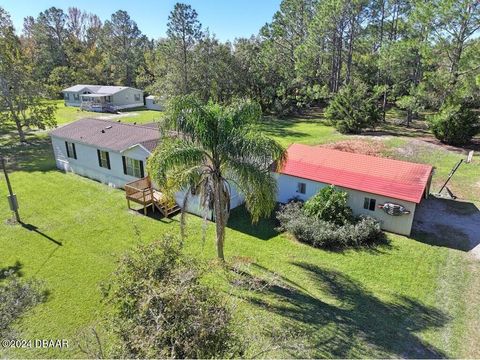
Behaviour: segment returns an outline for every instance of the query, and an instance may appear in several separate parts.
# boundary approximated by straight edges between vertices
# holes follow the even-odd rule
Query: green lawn
[[[272,347],[272,351],[262,356],[277,357],[480,357],[478,337],[480,267],[466,253],[390,234],[391,244],[374,250],[333,252],[312,248],[294,241],[284,234],[277,234],[271,221],[264,220],[254,227],[241,208],[232,214],[226,241],[226,256],[231,264],[243,264],[244,274],[236,276],[219,268],[208,279],[238,305],[241,317],[248,318],[249,333],[259,351]],[[17,324],[24,338],[69,339],[72,345],[68,350],[37,349],[17,351],[12,354],[23,357],[83,357],[73,342],[82,328],[95,325],[106,311],[100,295],[99,284],[106,279],[114,268],[117,256],[140,242],[149,242],[168,232],[178,232],[178,219],[160,221],[127,211],[123,192],[72,174],[65,174],[56,170],[48,141],[45,137],[31,135],[32,144],[28,147],[8,146],[8,152],[15,160],[11,180],[19,199],[24,226],[7,225],[3,220],[0,224],[0,267],[7,267],[19,262],[22,276],[42,279],[50,293],[46,302],[38,306]],[[322,143],[345,138],[320,121],[313,119],[287,119],[277,123],[272,119],[266,119],[266,128],[286,146],[291,142]],[[198,230],[201,226],[201,219],[189,215],[187,250],[197,256],[214,259],[214,226],[208,226],[205,245]],[[439,155],[418,155],[418,161],[433,161],[441,170],[461,155],[449,152]],[[287,348],[277,349],[277,334],[286,331],[293,337]],[[260,284],[263,278],[272,280],[271,286],[253,291],[244,289],[243,284]],[[386,141],[389,154],[408,143],[404,138],[395,143],[395,139]],[[0,200],[0,220],[11,216],[6,201]],[[465,166],[469,174],[455,180],[463,187],[475,173]],[[6,189],[2,180],[0,186],[0,199],[5,199]]]
[[[150,110],[143,108],[139,108],[124,110],[120,112],[122,116],[112,116],[112,114],[108,114],[93,112],[83,111],[76,107],[65,106],[63,100],[49,100],[48,102],[57,105],[56,116],[57,125],[60,125],[75,121],[81,118],[90,117],[99,118],[111,118],[116,120],[119,119],[124,122],[143,124],[153,122],[159,119],[163,116],[163,112]]]

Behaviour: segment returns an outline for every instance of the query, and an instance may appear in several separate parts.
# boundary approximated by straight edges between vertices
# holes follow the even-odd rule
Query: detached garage
[[[332,184],[349,193],[349,205],[355,215],[368,215],[379,220],[383,230],[409,236],[411,231],[416,205],[428,196],[433,168],[429,165],[420,164],[340,151],[321,147],[293,144],[288,149],[288,157],[286,163],[276,172],[278,189],[277,200],[282,203],[286,203],[292,199],[297,198],[305,201],[314,195],[322,188]]]

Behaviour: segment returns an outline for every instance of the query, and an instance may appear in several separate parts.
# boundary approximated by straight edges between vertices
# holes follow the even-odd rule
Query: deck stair
[[[147,175],[147,177],[125,184],[125,190],[128,208],[131,210],[130,201],[143,205],[144,214],[147,215],[148,206],[152,208],[154,213],[156,207],[164,217],[168,217],[180,211],[180,207],[175,202],[175,201],[169,198],[164,194],[153,188],[150,178]]]

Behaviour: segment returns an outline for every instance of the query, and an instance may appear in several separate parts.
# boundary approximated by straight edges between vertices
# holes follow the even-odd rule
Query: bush
[[[469,109],[461,105],[444,105],[438,113],[427,117],[427,122],[429,127],[436,138],[445,143],[452,145],[462,145],[468,143],[480,130],[480,126],[478,116]]]
[[[41,283],[34,280],[24,281],[20,280],[16,274],[12,271],[0,271],[0,338],[6,339],[18,337],[12,331],[10,327],[14,321],[21,317],[26,312],[44,300],[46,296],[45,292],[41,290]]]
[[[335,186],[331,185],[321,189],[314,197],[305,202],[304,208],[305,214],[327,222],[331,222],[337,225],[342,225],[348,222],[351,222],[353,217],[351,208],[347,206],[348,196],[348,192],[336,190]]]
[[[290,203],[283,206],[277,213],[277,218],[280,223],[279,231],[288,231],[298,240],[316,247],[336,249],[348,247],[354,247],[367,246],[386,242],[386,238],[378,223],[375,219],[368,217],[360,217],[355,219],[342,225],[337,225],[331,222],[325,221],[306,214],[301,203]]]
[[[162,241],[140,246],[131,253],[123,257],[111,283],[104,291],[107,301],[114,305],[115,311],[112,315],[111,330],[121,340],[115,357],[139,358],[213,358],[238,357],[242,355],[242,346],[233,325],[233,319],[229,309],[224,303],[218,292],[202,283],[201,278],[202,273],[200,265],[193,259],[183,255],[178,239],[172,236],[165,236]]]
[[[371,127],[376,125],[380,118],[380,114],[376,99],[368,94],[367,87],[363,84],[359,84],[355,86],[345,86],[337,93],[331,101],[325,112],[325,116],[340,133],[349,133],[358,134],[365,128]]]

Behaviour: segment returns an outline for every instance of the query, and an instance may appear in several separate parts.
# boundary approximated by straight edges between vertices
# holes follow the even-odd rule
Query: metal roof
[[[130,87],[120,86],[112,86],[92,85],[76,85],[62,90],[62,92],[80,92],[85,90],[89,91],[93,94],[112,95],[128,88]],[[134,89],[137,90],[139,89]]]
[[[82,143],[105,149],[121,152],[136,145],[141,145],[151,152],[154,150],[160,138],[160,133],[158,128],[146,127],[146,126],[122,123],[106,120],[85,118],[50,131],[50,135],[65,139],[74,142]]]
[[[283,174],[333,185],[411,202],[420,203],[433,169],[430,165],[420,164],[372,156],[341,151],[322,147],[293,144],[287,150],[287,160],[284,166],[277,172]]]

